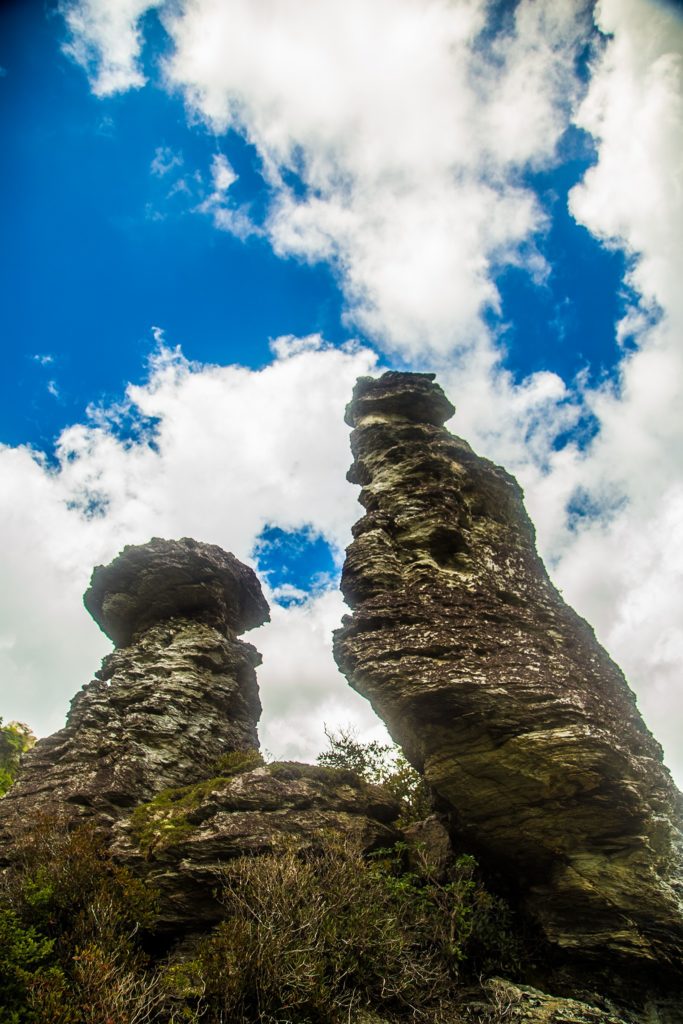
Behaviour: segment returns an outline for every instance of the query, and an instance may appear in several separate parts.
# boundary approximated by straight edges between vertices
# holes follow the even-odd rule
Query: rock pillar
[[[662,762],[662,751],[642,721],[625,678],[597,641],[590,626],[567,606],[545,572],[517,482],[442,426],[455,411],[430,374],[391,373],[378,379],[360,378],[347,411],[354,461],[348,479],[361,485],[360,500],[366,513],[355,526],[342,577],[342,591],[353,612],[335,635],[335,658],[353,687],[366,696],[411,760],[450,809],[460,839],[506,878],[549,942],[565,954],[663,968],[680,966],[683,944],[681,853],[681,798]]]
[[[210,775],[218,757],[232,750],[258,748],[256,729],[261,710],[254,668],[262,659],[253,647],[237,638],[239,634],[268,620],[268,607],[254,572],[219,547],[185,538],[179,541],[155,539],[144,545],[126,547],[110,565],[96,567],[84,599],[87,609],[115,644],[115,651],[105,658],[95,677],[73,699],[65,728],[38,742],[26,757],[17,781],[0,805],[0,833],[6,845],[21,830],[23,821],[35,828],[35,812],[59,815],[72,822],[94,816],[104,826],[166,787],[186,785]]]

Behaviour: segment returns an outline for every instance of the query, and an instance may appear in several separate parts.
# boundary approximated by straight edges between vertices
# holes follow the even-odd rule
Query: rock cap
[[[358,379],[354,388],[351,402],[346,406],[345,423],[354,428],[362,417],[375,414],[399,416],[412,421],[441,426],[454,415],[455,409],[439,385],[434,383],[436,374],[387,371],[379,378],[363,376]]]
[[[256,574],[232,554],[215,545],[184,538],[177,540],[154,538],[144,545],[127,545],[111,563],[94,569],[89,587],[84,596],[85,607],[105,633],[120,647],[128,644],[135,633],[155,623],[177,615],[189,617],[213,626],[224,634],[240,634],[269,620],[269,609]]]

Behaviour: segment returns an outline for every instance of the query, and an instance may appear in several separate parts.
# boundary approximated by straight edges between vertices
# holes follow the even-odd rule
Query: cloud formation
[[[454,5],[435,0],[383,0],[374,4],[325,0],[314,7],[272,1],[258,6],[243,0],[230,4],[206,0],[179,8],[164,21],[175,47],[164,68],[170,84],[183,90],[190,109],[219,133],[235,127],[256,147],[272,194],[266,228],[276,253],[332,262],[347,300],[347,318],[385,349],[410,359],[449,354],[477,343],[485,334],[483,313],[499,306],[491,268],[511,261],[537,272],[542,262],[533,248],[523,254],[519,246],[543,226],[543,215],[534,194],[520,185],[520,168],[551,159],[577,87],[573,64],[590,25],[580,4],[551,2],[523,3],[492,45],[483,44],[487,4],[473,0]]]
[[[88,71],[93,93],[101,97],[143,86],[146,80],[139,64],[142,41],[141,19],[145,13],[160,6],[165,0],[116,0],[115,4],[107,0],[68,0],[61,7],[71,36],[65,46],[65,51]]]
[[[71,55],[84,66],[99,97],[141,85],[142,17],[155,6],[173,45],[163,67],[167,86],[184,94],[191,123],[200,118],[218,134],[234,128],[256,149],[268,194],[263,231],[277,254],[330,263],[346,299],[346,320],[401,363],[436,366],[459,409],[453,428],[521,477],[544,555],[568,598],[596,625],[600,637],[629,673],[651,727],[666,742],[669,762],[683,779],[683,759],[678,742],[683,715],[676,675],[683,660],[679,610],[683,568],[683,321],[681,231],[683,227],[682,22],[674,7],[648,0],[525,0],[496,8],[478,0],[322,0],[314,5],[249,0],[175,2],[82,0],[67,7]],[[141,413],[159,419],[158,450],[116,440],[111,409],[102,411],[102,425],[77,425],[62,435],[57,473],[25,452],[4,452],[56,526],[54,554],[38,539],[51,570],[51,594],[79,557],[79,592],[91,561],[111,556],[120,543],[159,533],[193,533],[244,554],[265,521],[292,528],[307,522],[337,544],[356,514],[344,474],[341,410],[359,366],[370,366],[370,352],[333,352],[291,339],[279,342],[274,363],[259,373],[232,367],[192,368],[167,353],[155,365],[148,385],[128,392]],[[591,135],[597,160],[571,195],[570,211],[603,245],[623,249],[629,256],[628,282],[637,299],[617,329],[623,355],[615,374],[598,387],[543,371],[519,382],[502,369],[499,340],[488,324],[500,307],[495,275],[502,266],[520,266],[540,285],[548,271],[542,242],[548,216],[524,174],[558,161],[558,141],[571,123]],[[283,667],[294,650],[282,637],[318,637],[296,648],[322,651],[319,631],[338,599],[329,594],[277,615],[272,627]],[[210,211],[218,228],[247,233],[229,199],[230,170],[216,165]],[[17,543],[31,553],[38,512],[16,522]],[[245,485],[239,511],[225,476]],[[587,445],[576,433],[589,417],[595,437]],[[303,692],[315,692],[314,675],[300,669]],[[87,545],[66,539],[82,521]],[[243,435],[255,408],[264,417]],[[274,678],[268,693],[290,692]]]

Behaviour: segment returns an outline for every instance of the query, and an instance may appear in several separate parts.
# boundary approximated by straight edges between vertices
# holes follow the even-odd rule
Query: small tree
[[[22,723],[14,721],[4,725],[0,717],[0,797],[4,795],[12,784],[19,766],[21,755],[35,744],[36,738],[29,727]]]
[[[326,726],[325,732],[330,748],[318,755],[317,760],[321,765],[352,770],[369,782],[386,787],[401,806],[400,824],[404,825],[425,818],[431,813],[432,807],[429,790],[423,779],[407,760],[397,745],[382,744],[375,740],[365,743],[360,742],[352,728],[342,728],[337,731],[329,731]]]

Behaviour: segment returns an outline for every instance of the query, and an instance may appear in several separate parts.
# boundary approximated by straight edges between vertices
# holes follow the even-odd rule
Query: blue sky
[[[365,710],[349,698],[329,659],[329,632],[342,612],[335,581],[358,506],[343,476],[350,457],[341,416],[355,375],[389,366],[434,370],[459,409],[451,428],[519,476],[555,579],[628,671],[650,722],[674,736],[669,709],[683,651],[676,601],[682,571],[656,538],[680,536],[680,311],[677,298],[681,157],[681,17],[678,6],[649,0],[522,0],[515,2],[415,0],[323,0],[308,17],[300,4],[197,1],[77,0],[62,4],[23,0],[0,10],[0,114],[3,142],[0,334],[5,365],[0,413],[8,552],[4,571],[19,599],[6,599],[0,655],[13,697],[4,714],[56,728],[68,697],[105,648],[78,604],[91,565],[152,534],[191,534],[222,544],[258,565],[277,610],[271,631],[253,639],[266,650],[310,651],[310,664],[290,671],[308,681],[297,698],[284,674],[264,665],[265,741],[278,734],[288,754],[311,753],[325,716],[375,729]],[[59,645],[66,628],[83,639],[78,658]],[[303,741],[293,719],[303,706],[311,710]],[[34,635],[42,615],[55,623],[39,644]],[[58,677],[48,696],[41,674],[49,663]]]
[[[84,73],[61,49],[68,32],[55,6],[38,1],[3,5],[1,65],[7,70],[0,94],[3,139],[6,145],[1,196],[5,242],[0,269],[3,291],[1,330],[10,363],[3,387],[0,436],[6,444],[27,442],[49,448],[60,429],[84,415],[90,402],[120,396],[127,382],[143,379],[146,358],[154,344],[152,326],[163,325],[168,344],[181,344],[188,358],[208,362],[234,361],[256,368],[269,360],[268,340],[281,334],[321,334],[337,343],[352,333],[341,322],[344,301],[329,265],[276,257],[265,239],[242,239],[215,230],[209,215],[193,212],[209,188],[212,156],[223,152],[239,176],[236,197],[261,215],[267,186],[260,174],[257,152],[235,131],[216,136],[203,124],[187,125],[182,97],[163,90],[156,60],[169,41],[154,11],[146,17],[143,66],[149,82],[141,90],[100,98],[89,91]],[[584,367],[593,376],[611,372],[619,356],[615,343],[615,323],[624,310],[624,253],[606,249],[567,213],[567,193],[596,158],[590,137],[570,126],[557,145],[562,157],[554,167],[524,176],[542,203],[550,222],[534,241],[551,265],[547,281],[540,288],[523,268],[503,267],[495,274],[503,308],[488,314],[505,347],[505,362],[518,380],[537,370],[551,370],[569,379]],[[181,173],[188,170],[203,177],[192,196],[183,191],[168,196]],[[159,176],[150,169],[160,147],[184,162]]]
[[[253,151],[236,135],[219,139],[199,126],[193,131],[184,121],[182,100],[154,86],[154,63],[150,62],[151,84],[138,93],[99,99],[90,94],[83,71],[60,51],[67,34],[62,18],[40,1],[4,4],[0,18],[3,77],[0,98],[5,157],[2,172],[2,217],[5,241],[0,268],[3,348],[10,363],[3,383],[0,437],[8,444],[27,442],[49,448],[60,429],[84,415],[89,402],[120,396],[127,382],[143,379],[146,359],[154,344],[152,326],[163,324],[169,344],[182,344],[188,358],[209,361],[233,360],[257,367],[269,359],[268,339],[279,334],[321,331],[333,341],[345,337],[340,325],[340,298],[328,269],[275,258],[267,244],[216,232],[208,216],[190,213],[194,202],[184,194],[168,199],[171,183],[149,170],[159,146],[182,152],[186,165],[208,178],[213,153],[226,152],[238,170],[247,201],[258,203],[262,183]],[[160,25],[153,16],[147,20],[151,46],[164,42]],[[47,365],[34,357],[52,357]]]

